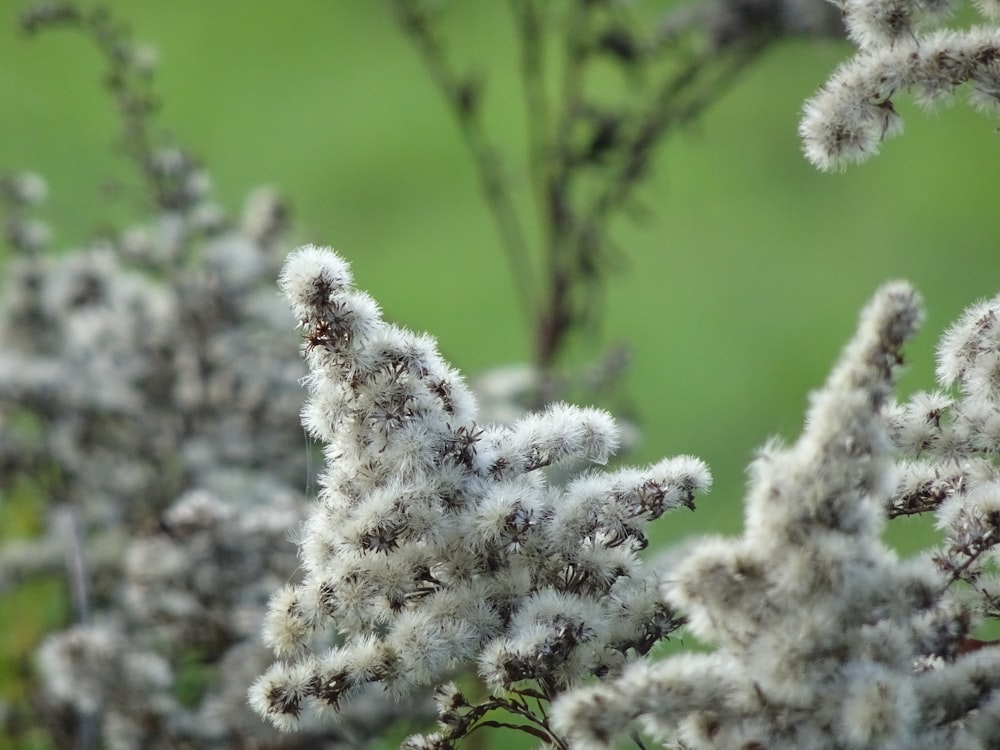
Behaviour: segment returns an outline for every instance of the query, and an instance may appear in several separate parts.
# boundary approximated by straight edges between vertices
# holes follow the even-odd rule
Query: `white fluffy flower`
[[[841,4],[850,38],[859,46],[858,54],[837,68],[817,94],[805,103],[799,130],[806,158],[821,170],[838,170],[876,155],[883,140],[902,132],[902,124],[892,100],[901,91],[911,91],[921,105],[953,100],[960,87],[966,89],[972,105],[995,114],[1000,108],[1000,71],[996,63],[1000,50],[1000,29],[979,26],[961,30],[941,29],[921,32],[921,22],[938,20],[950,11],[948,0],[917,2],[910,0],[844,0]],[[996,3],[979,3],[980,9],[990,18]]]
[[[475,403],[462,378],[441,359],[432,340],[381,321],[374,301],[351,287],[348,265],[332,252],[309,246],[290,255],[280,282],[300,322],[310,375],[305,382],[311,393],[302,418],[309,432],[326,443],[327,465],[319,500],[305,526],[300,547],[305,579],[274,596],[264,635],[279,657],[293,659],[275,664],[252,690],[253,707],[280,728],[292,727],[309,704],[336,710],[362,683],[379,683],[392,695],[404,695],[443,682],[462,665],[477,665],[484,682],[499,691],[524,680],[535,680],[546,699],[589,675],[615,672],[680,624],[659,598],[656,573],[649,579],[635,553],[645,546],[644,525],[674,507],[693,507],[693,495],[710,487],[710,475],[702,462],[687,456],[642,469],[624,469],[608,474],[589,473],[564,488],[549,483],[542,470],[550,466],[606,462],[618,445],[618,427],[607,412],[558,403],[507,426],[477,425]],[[305,646],[313,634],[329,627],[342,633],[334,667]]]
[[[1000,671],[987,671],[999,661],[994,647],[978,650],[968,637],[972,613],[965,594],[960,599],[947,585],[963,577],[975,589],[984,557],[998,538],[1000,493],[992,464],[966,455],[961,463],[939,453],[934,433],[955,418],[948,412],[963,405],[944,395],[918,394],[909,405],[892,406],[888,401],[901,346],[921,319],[917,296],[905,284],[884,286],[862,315],[859,329],[822,389],[813,395],[804,433],[792,446],[769,445],[754,463],[746,504],[746,529],[740,537],[700,539],[664,580],[665,600],[686,617],[693,633],[716,648],[709,654],[684,654],[635,666],[603,685],[568,692],[554,707],[555,726],[578,748],[605,748],[636,719],[657,736],[693,750],[738,747],[861,748],[979,747],[993,739],[1000,710]],[[939,519],[950,535],[948,550],[932,559],[901,561],[879,539],[886,508],[893,515],[939,509]],[[977,353],[989,345],[991,327],[966,325],[946,337],[945,348]],[[903,458],[897,472],[889,435],[899,435],[929,455]],[[996,591],[995,579],[985,578],[982,591]],[[990,317],[982,307],[971,318]]]

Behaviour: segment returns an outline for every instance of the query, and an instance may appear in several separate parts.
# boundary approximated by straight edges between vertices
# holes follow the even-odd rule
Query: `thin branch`
[[[52,522],[55,528],[56,535],[63,543],[68,581],[70,590],[75,622],[80,625],[89,624],[91,608],[89,578],[85,555],[83,533],[79,510],[70,504],[64,504],[53,510]],[[96,714],[79,711],[76,718],[76,750],[92,750],[97,747],[99,736],[99,720]]]
[[[525,316],[530,320],[533,316],[535,286],[525,234],[512,199],[512,191],[504,174],[500,152],[490,141],[481,123],[481,88],[474,81],[460,78],[447,60],[443,42],[435,32],[432,20],[420,5],[419,0],[394,0],[393,5],[400,25],[415,45],[425,64],[432,80],[443,95],[459,125],[464,142],[471,153],[480,179],[480,184],[496,225],[515,280],[515,285]]]
[[[65,554],[65,562],[72,602],[75,622],[79,624],[87,624],[90,620],[90,594],[89,577],[85,560],[83,534],[78,509],[66,503],[53,511],[53,521],[57,537],[62,541]]]
[[[544,371],[551,368],[567,334],[575,322],[568,303],[572,290],[576,267],[571,239],[576,222],[570,191],[575,163],[570,137],[576,120],[583,109],[583,92],[584,72],[588,54],[586,40],[589,29],[590,7],[585,3],[573,3],[566,23],[559,108],[554,127],[554,137],[551,152],[545,162],[543,227],[546,264],[547,289],[536,332],[536,360]]]
[[[544,199],[543,188],[550,150],[549,115],[548,97],[546,91],[548,73],[545,62],[545,47],[546,19],[541,11],[537,0],[510,0],[511,12],[514,17],[520,46],[521,73],[526,105],[526,124],[528,136],[528,161],[532,186],[535,191],[540,215]]]
[[[768,45],[763,39],[750,38],[742,45],[734,45],[722,52],[716,51],[707,52],[693,59],[661,85],[652,105],[637,130],[637,134],[628,145],[626,157],[613,179],[607,181],[604,188],[585,215],[593,222],[606,223],[608,214],[622,206],[645,173],[655,147],[660,144],[667,131],[679,129],[698,117],[735,82],[738,72],[747,67]]]

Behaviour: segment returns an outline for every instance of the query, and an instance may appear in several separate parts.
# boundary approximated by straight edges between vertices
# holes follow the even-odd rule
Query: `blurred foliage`
[[[871,163],[840,175],[820,175],[802,159],[796,135],[799,107],[851,50],[848,44],[799,41],[774,48],[694,126],[659,152],[640,218],[615,228],[628,262],[611,283],[601,328],[588,355],[617,339],[629,342],[635,355],[626,385],[644,436],[636,461],[684,452],[705,458],[716,476],[716,487],[696,514],[674,515],[659,523],[660,542],[700,532],[733,532],[739,527],[744,468],[754,449],[772,434],[796,435],[809,390],[819,385],[870,293],[885,279],[906,277],[923,292],[929,311],[924,333],[911,348],[903,392],[931,386],[936,335],[964,306],[1000,287],[994,192],[983,184],[984,165],[999,148],[996,124],[960,106],[928,118],[904,99],[899,106],[909,130]],[[359,284],[385,304],[387,317],[438,336],[444,355],[471,375],[490,366],[529,359],[531,347],[505,260],[455,124],[384,4],[364,2],[253,4],[226,2],[115,0],[106,4],[160,50],[161,124],[209,164],[221,202],[234,209],[249,187],[268,182],[290,198],[299,240],[333,245],[351,259]],[[51,192],[45,216],[56,231],[55,246],[75,246],[113,222],[141,211],[128,189],[137,179],[124,162],[109,157],[119,127],[100,84],[101,62],[85,41],[68,32],[29,40],[15,30],[14,14],[23,3],[6,3],[0,12],[0,97],[7,115],[0,126],[0,168],[43,173]],[[500,3],[453,3],[456,56],[485,81],[489,124],[520,148],[524,117],[508,19]],[[38,628],[66,618],[66,611],[44,611],[53,591],[33,591],[30,602],[5,600],[1,628],[5,663],[25,652]],[[929,537],[916,522],[896,523],[890,532],[903,550],[913,550]]]

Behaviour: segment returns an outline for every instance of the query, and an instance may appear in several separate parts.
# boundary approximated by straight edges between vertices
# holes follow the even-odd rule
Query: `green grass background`
[[[971,301],[1000,291],[997,194],[987,178],[1000,159],[997,123],[960,105],[928,117],[900,96],[907,131],[872,162],[837,175],[820,174],[803,160],[795,133],[800,106],[852,50],[840,42],[792,41],[773,49],[694,127],[670,141],[658,154],[654,179],[642,193],[649,216],[616,232],[629,260],[610,286],[602,328],[588,347],[626,340],[635,352],[626,387],[640,414],[643,440],[634,461],[692,452],[711,464],[717,483],[697,512],[663,518],[654,535],[661,545],[697,533],[739,531],[745,466],[758,445],[774,434],[795,438],[810,390],[821,383],[872,290],[887,279],[908,278],[922,291],[929,310],[924,332],[912,346],[903,392],[932,385],[934,343],[941,330]],[[282,3],[117,0],[106,4],[160,50],[161,124],[209,164],[221,203],[236,209],[248,189],[266,182],[291,198],[299,240],[333,245],[352,261],[359,285],[378,298],[390,319],[436,335],[446,356],[470,375],[490,366],[528,359],[531,349],[498,241],[456,128],[415,54],[381,2],[292,0]],[[0,169],[36,169],[49,179],[48,218],[57,231],[57,248],[81,244],[106,220],[128,210],[96,188],[110,177],[130,174],[111,154],[118,128],[100,84],[103,65],[87,41],[67,32],[29,40],[17,33],[13,19],[21,3],[0,1]],[[504,3],[454,1],[457,55],[488,75],[489,125],[508,146],[520,144],[523,118]],[[66,614],[8,599],[0,609],[0,638],[8,654],[26,647],[25,622],[58,620]],[[915,523],[900,523],[890,533],[904,551],[924,545],[931,532]]]

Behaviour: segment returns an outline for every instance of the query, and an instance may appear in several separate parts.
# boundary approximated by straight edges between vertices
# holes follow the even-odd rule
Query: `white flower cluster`
[[[1000,448],[1000,297],[971,306],[941,340],[938,352],[938,392],[919,392],[903,404],[897,404],[888,414],[890,434],[904,454],[895,491],[886,503],[890,517],[933,512],[947,537],[943,546],[935,555],[934,560],[951,581],[961,581],[965,600],[979,616],[1000,620],[1000,551],[1000,471],[996,463]]]
[[[656,572],[644,572],[636,553],[646,545],[643,526],[669,509],[692,506],[694,493],[707,489],[711,478],[700,460],[683,456],[640,469],[582,473],[564,488],[548,484],[542,469],[576,460],[604,463],[617,447],[616,425],[606,412],[557,404],[508,426],[477,426],[474,399],[459,375],[440,358],[433,340],[382,322],[376,302],[352,286],[348,265],[332,251],[307,245],[289,256],[279,281],[302,325],[310,395],[302,420],[310,433],[326,444],[327,466],[319,499],[303,531],[300,546],[304,581],[284,587],[272,599],[263,637],[280,659],[250,689],[251,704],[280,729],[296,728],[304,709],[339,710],[346,698],[368,683],[378,683],[395,696],[444,682],[456,669],[473,664],[488,687],[498,691],[532,679],[546,699],[588,675],[617,673],[631,656],[643,653],[679,624],[671,608],[659,599]],[[340,633],[338,644],[322,651],[313,647],[314,636],[332,629]]]
[[[983,748],[995,745],[1000,714],[1000,649],[968,639],[972,612],[949,587],[965,555],[996,534],[975,529],[953,546],[950,567],[925,558],[901,561],[880,540],[886,508],[954,494],[968,482],[970,497],[942,502],[943,516],[961,529],[996,521],[1000,490],[995,468],[969,456],[986,448],[996,451],[997,380],[1000,340],[994,323],[998,302],[974,309],[946,338],[941,359],[942,376],[962,382],[967,397],[948,425],[938,417],[941,401],[922,396],[900,409],[888,402],[902,342],[914,331],[921,314],[916,295],[903,283],[883,287],[862,315],[859,330],[825,385],[813,397],[804,432],[794,446],[767,446],[752,466],[744,533],[736,539],[708,538],[694,544],[663,590],[667,603],[686,615],[695,636],[717,646],[711,653],[687,653],[658,662],[633,665],[619,678],[569,693],[554,706],[554,724],[579,748],[603,748],[636,718],[654,734],[688,750],[732,748],[866,749]],[[918,483],[914,467],[897,472],[890,434],[916,450],[927,451]]]
[[[214,208],[205,201],[186,213],[163,213],[153,221],[83,249],[55,256],[22,251],[7,263],[0,321],[0,421],[5,427],[0,449],[6,479],[58,469],[56,495],[79,509],[88,527],[135,526],[155,516],[189,487],[219,488],[229,473],[259,466],[293,486],[301,484],[307,468],[300,427],[289,416],[297,413],[299,367],[293,349],[281,336],[291,319],[269,290],[280,258],[269,230],[259,218],[281,205],[273,194],[251,198],[244,226],[206,225],[203,218]]]
[[[876,154],[883,139],[900,133],[903,126],[892,100],[899,91],[912,90],[920,104],[928,106],[953,99],[958,88],[966,83],[971,103],[991,113],[1000,112],[1000,30],[995,26],[981,26],[960,30],[941,29],[925,32],[920,30],[921,22],[940,20],[954,8],[951,0],[840,0],[849,35],[859,48],[856,55],[837,69],[819,92],[805,104],[799,131],[807,159],[822,170],[842,169],[849,163],[863,161]],[[1000,19],[1000,5],[993,0],[984,0],[975,5],[991,22]]]

